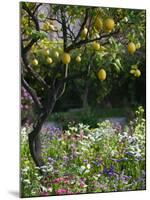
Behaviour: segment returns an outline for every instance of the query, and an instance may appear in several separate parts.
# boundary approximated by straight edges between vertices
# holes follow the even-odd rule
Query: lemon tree
[[[33,120],[33,129],[28,136],[29,140],[30,152],[35,164],[39,167],[43,166],[44,164],[40,151],[40,131],[43,124],[49,115],[54,110],[56,103],[65,93],[67,86],[72,79],[79,85],[83,85],[85,93],[79,92],[78,96],[82,96],[82,99],[87,100],[89,91],[95,91],[90,96],[94,99],[98,99],[98,92],[105,97],[113,87],[117,87],[118,81],[120,85],[126,82],[141,80],[145,73],[144,55],[145,56],[145,10],[133,10],[114,8],[104,8],[80,6],[58,5],[39,3],[30,3],[22,2],[21,5],[21,64],[22,65],[21,76],[22,86],[26,89],[33,99],[34,105],[35,120]],[[137,65],[136,69],[132,69],[133,65]],[[134,74],[130,71],[134,70]]]

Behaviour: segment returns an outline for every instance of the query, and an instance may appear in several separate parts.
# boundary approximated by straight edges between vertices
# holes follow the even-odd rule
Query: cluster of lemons
[[[48,57],[47,58],[46,60],[48,64],[52,64],[53,63],[53,59],[49,56],[50,54],[50,53],[49,49],[45,49],[44,51],[44,55]],[[35,57],[32,61],[32,65],[37,66],[39,63],[37,59]],[[57,58],[59,58],[59,52],[55,51],[54,53],[54,57]]]
[[[114,29],[115,25],[115,23],[113,19],[111,18],[107,18],[107,19],[103,21],[101,18],[97,17],[95,18],[94,19],[94,29],[98,31],[100,31],[102,30],[109,33]],[[133,54],[134,54],[136,50],[140,48],[140,43],[134,44],[133,42],[129,42],[127,47],[128,53]],[[66,65],[70,63],[71,61],[71,57],[69,53],[65,52],[61,55],[61,59],[62,63]],[[107,75],[105,69],[101,68],[98,72],[98,76],[99,80],[103,81],[105,80]],[[140,70],[136,67],[132,68],[130,71],[130,73],[134,75],[135,77],[139,77],[141,74]],[[53,63],[53,59],[49,56],[50,54],[49,50],[48,49],[44,51],[44,53],[47,57],[47,63],[49,64]],[[93,49],[96,51],[100,50],[101,46],[99,42],[94,41],[92,44]],[[81,33],[81,39],[85,39],[87,36],[88,32],[88,28],[84,27]],[[54,30],[54,25],[51,23],[47,23],[46,25],[45,23],[43,28],[46,29]],[[36,58],[32,60],[32,65],[36,66],[39,64],[37,59]],[[75,59],[77,63],[80,63],[81,61],[81,54],[79,54]],[[59,52],[55,51],[54,53],[54,57],[59,58]]]
[[[137,65],[132,65],[131,68],[130,73],[134,75],[136,77],[140,77],[141,75],[141,71],[139,70]]]
[[[132,42],[131,41],[128,45],[128,48],[127,46],[128,51],[130,54],[134,54],[136,50],[140,48],[141,46],[141,44],[139,43],[136,44]],[[136,77],[140,77],[141,75],[141,71],[139,70],[137,65],[132,65],[131,68],[130,73],[134,75]]]
[[[93,19],[93,26],[94,30],[97,30],[95,31],[100,32],[102,30],[107,33],[111,32],[114,28],[115,27],[115,23],[113,19],[111,18],[107,18],[107,19],[103,21],[101,18],[97,17]],[[88,28],[86,27],[85,26],[81,33],[81,38],[84,39],[85,39],[88,33]]]

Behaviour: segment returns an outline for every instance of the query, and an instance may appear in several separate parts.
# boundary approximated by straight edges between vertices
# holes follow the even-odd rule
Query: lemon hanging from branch
[[[60,52],[56,51],[54,53],[55,58],[59,58],[59,53]]]
[[[140,77],[141,76],[141,72],[138,68],[137,63],[136,65],[132,65],[131,68],[130,73],[134,75],[136,77]]]
[[[47,63],[50,64],[53,62],[52,58],[50,57],[47,58]]]
[[[38,64],[38,60],[37,59],[33,59],[32,61],[32,65],[37,66]]]
[[[136,51],[136,47],[134,43],[132,42],[129,43],[127,48],[129,53],[132,54]]]
[[[98,72],[98,78],[102,81],[104,81],[105,80],[107,75],[105,70],[104,69],[100,69]]]
[[[138,43],[136,43],[135,47],[136,45],[136,49],[142,48],[141,47],[141,45],[139,41]]]
[[[44,55],[47,56],[51,53],[50,52],[49,49],[45,49],[44,51]]]
[[[69,53],[63,53],[62,58],[62,62],[65,64],[69,64],[71,60],[71,57]]]
[[[141,75],[141,71],[138,69],[136,69],[134,73],[135,78],[136,77],[140,77]]]
[[[80,63],[81,61],[81,57],[79,56],[76,57],[76,62]]]
[[[88,30],[85,26],[81,33],[81,38],[84,39],[86,38],[88,31]]]
[[[96,42],[93,42],[93,46],[94,50],[98,51],[100,48],[100,44]]]
[[[104,29],[106,32],[110,32],[114,29],[115,25],[115,23],[113,19],[111,18],[107,18],[104,22]]]

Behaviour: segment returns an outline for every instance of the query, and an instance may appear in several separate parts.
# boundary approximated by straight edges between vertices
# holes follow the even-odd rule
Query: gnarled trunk
[[[44,166],[44,162],[41,154],[41,147],[40,132],[43,125],[45,121],[48,116],[52,111],[54,107],[56,101],[53,100],[52,104],[49,106],[43,111],[42,111],[37,120],[33,126],[33,129],[29,135],[28,134],[29,147],[31,155],[36,165],[36,166],[40,168],[40,173],[44,175],[43,171],[42,171],[41,167]]]
[[[36,165],[36,166],[41,167],[44,165],[44,162],[41,155],[41,147],[40,136],[40,132],[36,132],[36,135],[33,134],[33,132],[31,132],[28,137],[29,143],[30,152],[33,159]]]
[[[47,117],[49,113],[44,112],[46,113],[41,114],[38,119],[35,125],[34,126],[33,131],[28,135],[29,147],[31,155],[37,167],[41,168],[44,165],[44,162],[42,158],[41,152],[41,148],[40,133],[42,126]],[[41,174],[43,174],[41,169],[40,170]]]

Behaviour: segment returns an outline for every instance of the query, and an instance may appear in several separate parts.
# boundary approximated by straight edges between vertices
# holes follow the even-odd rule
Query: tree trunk
[[[42,112],[39,116],[33,127],[34,127],[30,134],[28,136],[29,146],[30,152],[34,162],[35,162],[36,166],[40,168],[40,170],[39,170],[42,175],[46,174],[42,171],[41,167],[44,166],[44,162],[41,154],[41,147],[40,132],[43,125],[45,121],[48,116],[52,111],[54,107],[56,101],[53,101],[51,105],[52,106],[50,106],[44,111],[42,111]]]
[[[41,167],[44,165],[44,162],[41,155],[41,149],[40,136],[40,132],[36,132],[36,135],[33,134],[33,132],[31,132],[28,137],[29,141],[29,146],[31,155],[36,165],[36,166]]]
[[[83,94],[82,101],[83,99],[83,104],[82,105],[83,109],[86,109],[88,106],[88,96],[89,86],[89,82],[90,81],[86,80],[84,93]]]
[[[48,113],[45,113],[40,116],[39,117],[37,122],[33,129],[33,131],[28,135],[29,147],[31,155],[37,167],[41,168],[44,164],[44,162],[42,158],[41,152],[41,148],[40,133],[42,126],[48,115]],[[43,174],[42,170],[40,169],[41,174]]]

